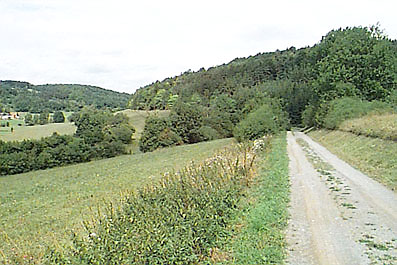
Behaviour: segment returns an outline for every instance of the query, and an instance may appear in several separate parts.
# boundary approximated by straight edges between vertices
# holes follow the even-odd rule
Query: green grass
[[[109,206],[107,210],[97,219],[86,225],[86,234],[74,238],[73,248],[61,251],[54,249],[48,252],[46,262],[54,264],[201,264],[217,246],[220,238],[224,238],[227,233],[228,226],[238,211],[238,203],[252,183],[254,162],[256,157],[252,144],[229,145],[227,149],[206,160],[202,163],[193,163],[176,173],[170,173],[161,180],[135,192],[127,194],[120,207]]]
[[[159,110],[153,111],[132,110],[128,109],[129,110],[124,110],[120,112],[123,113],[129,118],[131,124],[135,129],[136,130],[133,136],[133,140],[131,146],[130,144],[129,151],[132,153],[142,153],[139,149],[139,140],[143,131],[145,123],[146,118],[150,115],[154,115],[155,114],[159,116],[160,117],[165,117],[169,116],[170,111],[166,110],[158,111]]]
[[[69,236],[71,229],[78,233],[82,231],[82,221],[89,219],[95,215],[96,211],[104,201],[112,201],[116,202],[121,198],[120,194],[129,190],[134,190],[160,178],[162,174],[173,169],[180,169],[192,160],[201,161],[210,156],[217,150],[231,144],[231,138],[216,141],[163,149],[150,153],[124,156],[65,167],[33,172],[17,175],[0,177],[0,198],[1,202],[0,221],[0,262],[9,263],[13,260],[23,261],[32,258],[35,263],[39,263],[47,245],[70,241]]]
[[[168,117],[170,112],[166,110],[162,111],[152,111],[132,110],[128,110],[130,109],[122,111],[120,112],[123,113],[129,118],[131,123],[134,127],[136,130],[135,135],[134,133],[134,138],[139,139],[142,132],[144,128],[145,123],[145,119],[150,115],[152,115],[156,114],[160,117]]]
[[[350,132],[354,133],[354,134],[380,138],[387,140],[397,141],[397,114],[393,113],[387,113],[383,114],[377,114],[367,115],[363,117],[349,120],[345,121],[339,126],[339,130]]]
[[[383,139],[356,135],[348,132],[336,131],[319,130],[308,133],[313,139],[321,143],[333,153],[351,165],[375,179],[391,189],[397,192],[397,142]]]
[[[25,139],[40,139],[43,137],[51,136],[55,132],[56,132],[62,135],[66,134],[71,135],[75,133],[76,129],[75,125],[72,123],[51,123],[51,124],[31,126],[20,126],[14,127],[14,132],[0,132],[0,140],[7,141],[21,141]]]
[[[259,170],[258,182],[255,188],[247,199],[244,211],[240,221],[236,224],[234,229],[238,231],[233,240],[230,252],[233,257],[226,264],[283,264],[286,254],[285,249],[286,245],[285,236],[285,231],[288,221],[289,185],[289,180],[288,165],[289,161],[286,149],[286,138],[284,133],[281,136],[275,137],[272,141],[271,151],[263,155]]]

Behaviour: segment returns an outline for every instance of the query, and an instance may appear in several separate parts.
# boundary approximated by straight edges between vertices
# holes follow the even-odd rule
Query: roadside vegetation
[[[317,125],[323,128],[308,134],[314,139],[321,143],[336,155],[368,175],[382,183],[393,190],[397,190],[397,171],[395,165],[395,161],[397,161],[397,116],[393,104],[375,100],[370,102],[356,98],[344,97],[346,98],[336,99],[332,101],[318,113],[315,118]]]
[[[371,137],[379,138],[384,140],[388,140],[397,141],[397,113],[390,113],[380,114],[374,113],[355,119],[347,120],[342,123],[341,124],[338,129],[342,131],[350,132],[357,135],[361,135]]]
[[[286,256],[286,246],[285,231],[287,227],[288,219],[289,187],[289,173],[288,165],[289,161],[286,149],[287,144],[286,141],[285,133],[282,133],[265,144],[271,145],[265,151],[259,155],[258,172],[258,176],[254,179],[255,183],[240,207],[241,211],[233,227],[235,232],[232,239],[228,243],[229,250],[231,258],[222,264],[283,264]],[[260,143],[256,140],[256,144]]]
[[[192,264],[201,262],[214,250],[219,240],[227,236],[227,228],[236,212],[239,201],[251,185],[255,175],[253,170],[255,155],[251,145],[239,145],[230,147],[199,164],[192,164],[178,171],[166,174],[158,183],[154,183],[136,192],[127,194],[119,208],[109,207],[99,218],[87,223],[85,235],[73,239],[73,246],[70,251],[62,252],[52,251],[48,256],[49,261],[55,264],[63,263],[98,264]]]
[[[0,177],[0,187],[8,187],[0,190],[1,209],[0,214],[0,264],[40,264],[47,246],[55,247],[61,244],[70,242],[72,232],[82,236],[84,232],[81,222],[90,220],[105,208],[105,203],[113,202],[116,208],[122,195],[142,188],[150,183],[159,181],[165,172],[176,172],[193,160],[198,164],[210,157],[217,151],[232,143],[232,139],[225,139],[205,143],[186,145],[174,148],[168,148],[145,154],[127,155],[75,165],[9,176]]]
[[[303,114],[304,125],[309,126],[315,126],[319,128],[324,128],[332,130],[336,129],[340,129],[340,125],[345,121],[362,117],[370,114],[373,115],[380,115],[394,112],[392,104],[377,100],[369,101],[351,97],[342,97],[323,104],[321,106],[316,113],[312,112],[312,109],[307,109]]]
[[[177,172],[165,174],[161,180],[137,191],[126,195],[118,207],[111,205],[97,218],[85,223],[85,234],[74,237],[72,247],[66,250],[52,249],[47,252],[46,261],[55,264],[75,263],[86,264],[176,264],[281,264],[285,257],[285,243],[284,234],[288,217],[287,209],[289,198],[288,165],[285,133],[277,137],[258,140],[253,144],[241,144],[237,146],[231,146],[201,164],[192,164]],[[257,171],[257,161],[261,161],[259,171]],[[260,159],[255,159],[258,154]]]
[[[322,144],[333,153],[345,161],[391,189],[392,190],[397,191],[397,170],[396,166],[397,156],[397,142],[389,140],[384,140],[380,138],[369,137],[348,132],[338,131],[318,130],[308,134],[315,140]]]

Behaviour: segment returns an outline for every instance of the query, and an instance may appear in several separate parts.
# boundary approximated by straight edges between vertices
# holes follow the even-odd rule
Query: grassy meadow
[[[152,111],[134,110],[127,109],[120,112],[124,114],[129,118],[131,124],[133,125],[136,130],[136,131],[133,137],[136,139],[139,139],[144,128],[145,123],[145,119],[150,115],[157,115],[160,117],[168,117],[170,112],[166,110],[160,111]]]
[[[321,130],[310,132],[309,134],[313,139],[319,142],[340,158],[383,184],[393,190],[397,192],[397,142],[389,140],[361,135],[354,134],[350,132]]]
[[[372,114],[359,118],[345,121],[339,126],[339,130],[350,132],[358,135],[362,135],[379,138],[386,140],[390,140],[397,141],[397,113],[386,113],[384,114]]]
[[[136,110],[127,109],[120,112],[124,114],[129,118],[131,124],[135,129],[136,130],[132,137],[133,137],[133,139],[132,143],[129,148],[130,153],[140,153],[138,139],[140,139],[142,133],[145,125],[145,121],[148,116],[151,115],[157,115],[160,117],[165,117],[169,116],[170,111],[166,110],[157,111],[150,111]]]
[[[119,156],[119,157],[64,167],[4,177],[0,177],[0,199],[1,203],[0,220],[0,263],[10,264],[16,262],[39,263],[47,246],[57,244],[56,242],[69,242],[72,229],[78,234],[82,229],[82,220],[88,220],[97,214],[97,210],[109,201],[117,202],[121,197],[121,193],[134,190],[160,178],[162,174],[173,169],[177,170],[188,164],[191,160],[201,161],[213,155],[215,151],[231,144],[232,139],[225,139],[215,141],[163,149],[150,153]]]
[[[14,131],[11,133],[11,131],[5,132],[0,132],[0,140],[7,141],[21,141],[25,139],[40,139],[43,137],[51,136],[55,131],[61,135],[65,135],[66,134],[71,135],[75,133],[76,129],[75,124],[66,122],[68,123],[53,123],[44,125],[26,126],[20,126],[14,127]]]

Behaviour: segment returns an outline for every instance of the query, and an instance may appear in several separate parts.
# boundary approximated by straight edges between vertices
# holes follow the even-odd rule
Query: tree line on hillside
[[[244,115],[244,112],[240,112],[235,109],[224,107],[223,112],[216,108],[206,108],[198,104],[179,102],[172,108],[169,117],[159,117],[156,115],[149,116],[146,120],[144,129],[139,144],[140,150],[144,152],[154,151],[159,148],[183,144],[190,144],[205,141],[234,136],[238,141],[251,140],[258,138],[266,134],[274,134],[289,127],[289,122],[287,113],[281,109],[281,103],[265,98],[257,100],[250,109],[248,115]],[[222,103],[227,105],[227,101]],[[224,97],[220,96],[218,100]],[[244,119],[240,116],[246,116]]]
[[[316,122],[315,118],[325,111],[332,100],[345,97],[350,97],[370,101],[377,100],[397,104],[397,43],[387,38],[377,25],[371,27],[351,27],[330,31],[316,46],[299,49],[291,48],[281,51],[262,53],[246,58],[237,58],[229,63],[206,70],[203,68],[196,72],[188,71],[178,76],[153,83],[138,90],[131,97],[128,106],[133,109],[171,109],[184,104],[189,106],[189,111],[196,109],[200,114],[198,120],[201,125],[201,130],[214,137],[227,137],[232,135],[236,125],[248,117],[249,113],[256,111],[264,102],[273,101],[286,113],[291,125],[296,126],[321,126],[321,122]],[[171,116],[168,126],[164,121],[156,121],[150,118],[148,122],[161,123],[163,127],[176,128]],[[181,142],[174,135],[162,132],[160,139],[170,137],[173,143]],[[177,129],[173,130],[185,141]],[[255,114],[251,114],[251,122]]]
[[[63,112],[61,111],[56,111],[52,116],[49,112],[49,111],[46,110],[38,114],[27,113],[24,118],[25,123],[27,126],[40,125],[44,125],[50,123],[64,123],[65,121],[65,116]]]
[[[117,155],[127,153],[126,145],[130,143],[135,129],[129,124],[128,119],[124,114],[119,113],[115,115],[108,111],[103,111],[92,109],[85,109],[80,112],[73,115],[73,120],[77,128],[76,132],[74,136],[53,134],[51,137],[45,137],[40,140],[26,140],[19,142],[5,142],[0,140],[0,175],[8,175],[49,168],[82,162],[86,162],[95,159],[113,157]]]
[[[103,109],[107,108],[114,109],[124,109],[128,102],[130,95],[126,93],[121,93],[93,86],[72,84],[68,85],[64,84],[33,85],[27,82],[13,81],[5,80],[7,81],[0,81],[0,112],[7,112],[11,111],[20,112],[40,113],[46,111],[54,112],[57,111],[79,111],[85,106],[92,106],[97,109]]]

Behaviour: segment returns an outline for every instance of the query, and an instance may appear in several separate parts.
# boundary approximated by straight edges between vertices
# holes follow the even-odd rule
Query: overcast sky
[[[286,0],[267,1],[263,0],[204,0],[196,1],[162,0],[12,0],[0,0],[0,80],[12,80],[27,81],[34,84],[57,83],[73,83],[94,85],[113,90],[132,93],[138,88],[158,80],[177,75],[189,69],[195,71],[202,67],[206,68],[228,62],[237,57],[245,57],[259,53],[285,49],[292,46],[299,48],[315,44],[330,30],[348,26],[369,26],[380,22],[381,27],[390,38],[397,39],[397,1],[389,0],[334,0],[330,1]]]

